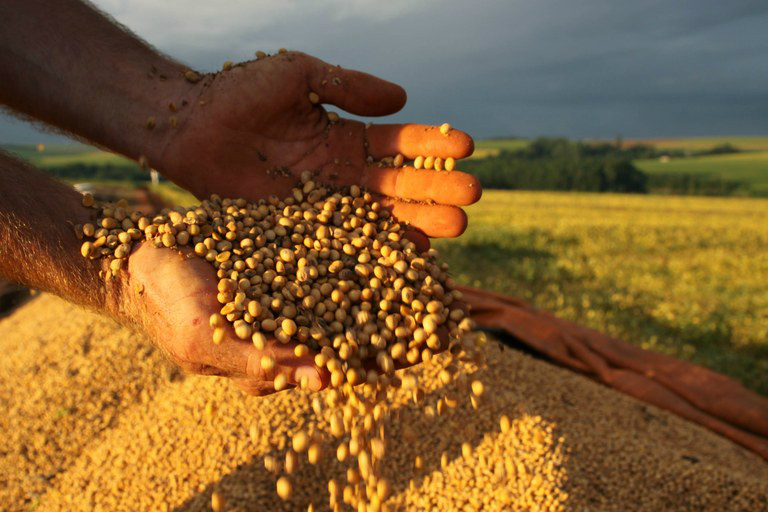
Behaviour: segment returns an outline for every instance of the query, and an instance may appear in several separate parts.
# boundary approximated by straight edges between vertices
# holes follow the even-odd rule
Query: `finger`
[[[232,380],[236,386],[238,386],[241,390],[250,395],[257,396],[267,396],[276,392],[272,383],[273,382],[261,382],[245,378],[233,378]]]
[[[382,198],[380,202],[386,208],[399,220],[417,229],[430,238],[449,237],[456,237],[462,234],[467,226],[467,217],[464,211],[458,207],[434,204],[407,203],[391,198]]]
[[[446,135],[441,133],[439,127],[416,124],[373,124],[367,130],[368,153],[377,159],[395,155],[399,153],[407,158],[412,159],[420,155],[425,156],[464,158],[472,154],[474,150],[474,141],[467,133],[452,128]]]
[[[449,171],[417,170],[411,167],[395,168],[380,168],[376,166],[367,166],[363,172],[361,184],[373,191],[387,196],[418,201],[433,201],[441,204],[462,206],[477,202],[480,198],[482,191],[479,181],[471,175],[457,171]]]
[[[299,385],[303,377],[307,382],[307,388],[314,391],[322,389],[327,385],[329,378],[327,370],[319,368],[314,364],[314,354],[309,354],[299,357],[294,354],[295,343],[283,344],[274,339],[270,339],[263,350],[259,350],[252,344],[236,338],[229,336],[218,345],[211,344],[208,364],[222,369],[228,376],[250,380],[257,386],[263,383],[272,383],[277,375],[282,374],[286,376],[288,386],[294,386]],[[262,365],[262,360],[265,356],[274,359],[274,367],[266,371]]]
[[[410,228],[405,230],[404,237],[415,244],[417,252],[425,252],[430,249],[430,245],[429,238],[423,233],[416,229]]]
[[[318,94],[321,103],[327,103],[332,104],[348,112],[363,116],[379,116],[388,115],[398,112],[405,104],[407,97],[404,89],[398,85],[366,73],[334,66],[309,56],[307,71],[311,90]]]

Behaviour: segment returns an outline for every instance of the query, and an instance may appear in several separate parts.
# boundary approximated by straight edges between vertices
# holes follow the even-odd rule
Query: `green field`
[[[726,144],[734,146],[744,151],[768,151],[768,136],[749,136],[736,135],[732,136],[706,137],[686,137],[662,139],[631,139],[623,141],[623,145],[644,144],[662,149],[681,149],[687,151],[702,151]],[[475,142],[475,152],[474,157],[479,158],[495,154],[502,150],[509,150],[513,151],[525,147],[530,139],[482,139]],[[594,142],[614,142],[611,140],[603,140],[595,139]]]
[[[79,144],[45,146],[44,151],[40,151],[33,145],[5,145],[0,148],[40,168],[48,168],[79,164],[92,165],[136,166],[136,163],[122,156],[100,150],[91,146]],[[151,189],[164,200],[171,204],[184,205],[191,205],[195,203],[195,197],[185,190],[170,182],[163,181]],[[120,188],[125,186],[128,190],[136,185],[127,181],[105,180],[81,180],[63,180],[73,184],[79,182],[86,181],[106,186]]]
[[[651,145],[663,149],[681,149],[693,151],[699,151],[726,144],[730,144],[746,151],[768,151],[768,136],[719,136],[715,137],[699,137],[677,138],[643,139],[636,139],[624,141],[626,145],[635,143]]]
[[[486,191],[480,203],[469,208],[470,226],[465,235],[455,240],[440,240],[435,243],[460,282],[521,297],[560,316],[590,326],[649,349],[662,352],[703,365],[732,376],[764,395],[768,395],[768,266],[768,200],[757,199]]]
[[[696,174],[703,175],[741,182],[747,184],[752,192],[761,195],[768,195],[768,151],[752,151],[748,152],[698,157],[671,159],[665,162],[659,159],[651,160],[641,160],[634,162],[639,169],[649,174],[659,174],[663,173],[676,174]]]
[[[130,160],[122,156],[100,150],[91,146],[80,144],[69,144],[65,145],[53,145],[45,146],[41,152],[33,145],[5,145],[0,148],[13,154],[37,166],[45,168],[75,164],[102,165],[111,164],[115,165],[136,164]]]
[[[739,153],[679,158],[672,158],[665,162],[659,159],[634,161],[638,168],[649,174],[690,174],[743,183],[742,194],[762,196],[768,196],[768,136],[722,136],[716,137],[654,139],[636,139],[624,141],[624,145],[639,144],[651,145],[659,149],[680,150],[693,153],[709,150],[715,147],[729,144],[743,151]],[[471,158],[483,158],[496,155],[503,150],[515,150],[523,148],[530,142],[525,139],[489,139],[476,141],[476,150]]]
[[[471,158],[484,158],[497,155],[501,150],[514,151],[526,147],[530,142],[526,139],[483,139],[475,142],[475,150]]]
[[[729,144],[745,151],[768,151],[768,136],[719,136],[717,137],[701,137],[653,139],[632,139],[623,141],[624,145],[642,144],[649,145],[662,149],[676,149],[694,152],[707,150],[717,146]],[[478,158],[494,155],[503,150],[515,150],[525,147],[530,140],[525,138],[505,139],[483,139],[476,141],[476,150],[473,157]],[[609,140],[594,140],[594,142],[614,142]]]

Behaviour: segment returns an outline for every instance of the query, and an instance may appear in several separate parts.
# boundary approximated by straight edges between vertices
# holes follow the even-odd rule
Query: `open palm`
[[[481,189],[476,179],[465,173],[383,167],[366,163],[369,156],[376,160],[399,153],[407,159],[422,155],[456,159],[468,156],[473,150],[472,138],[456,129],[443,136],[435,126],[384,124],[366,126],[360,122],[342,118],[332,122],[321,104],[331,104],[356,115],[379,116],[395,113],[403,107],[407,96],[401,87],[367,74],[335,67],[302,53],[289,52],[235,66],[227,71],[206,77],[195,85],[197,99],[162,153],[158,169],[200,197],[216,193],[224,196],[256,199],[271,195],[286,196],[302,171],[315,171],[319,180],[332,184],[358,184],[384,196],[384,202],[400,220],[409,223],[430,237],[458,236],[466,228],[466,216],[459,207],[479,200]],[[311,91],[319,95],[318,105],[310,101]]]

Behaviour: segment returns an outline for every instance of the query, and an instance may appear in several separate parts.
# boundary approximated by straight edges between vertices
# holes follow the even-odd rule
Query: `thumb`
[[[283,343],[270,336],[261,350],[249,342],[236,338],[229,328],[227,334],[220,344],[206,343],[206,354],[202,359],[210,366],[220,369],[222,374],[242,382],[249,388],[274,388],[274,382],[278,375],[284,375],[287,387],[300,386],[303,378],[306,389],[317,391],[326,387],[331,379],[327,369],[318,367],[314,361],[314,355],[311,351],[298,357],[294,351],[297,345],[295,342]]]
[[[233,361],[239,361],[241,370],[238,376],[246,380],[271,385],[273,384],[278,375],[284,375],[287,386],[292,387],[301,385],[304,379],[303,387],[312,391],[318,391],[326,387],[331,378],[327,369],[318,367],[314,362],[314,354],[310,352],[300,356],[295,355],[294,351],[296,343],[282,343],[270,337],[262,350],[257,349],[253,344],[237,340],[232,340],[225,349],[230,353],[227,359]]]

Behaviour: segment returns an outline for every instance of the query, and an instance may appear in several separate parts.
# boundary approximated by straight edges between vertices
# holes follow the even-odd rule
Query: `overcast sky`
[[[409,93],[409,104],[393,120],[433,123],[448,121],[477,137],[559,135],[582,138],[623,136],[638,137],[768,133],[768,0],[495,0],[491,1],[381,0],[226,0],[98,0],[94,3],[159,49],[188,64],[204,70],[218,69],[224,61],[250,59],[256,49],[273,52],[282,47],[306,51],[333,63],[374,73],[403,85]],[[0,143],[53,141],[24,122],[0,116]]]

